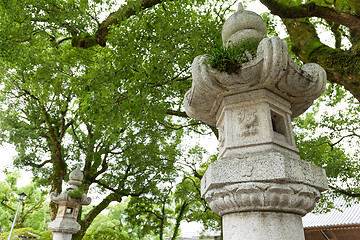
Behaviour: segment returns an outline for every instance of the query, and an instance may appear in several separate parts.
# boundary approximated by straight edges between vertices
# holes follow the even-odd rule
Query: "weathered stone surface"
[[[228,185],[238,183],[253,182],[292,183],[300,183],[317,188],[321,191],[328,189],[325,171],[321,168],[304,161],[299,158],[279,152],[264,152],[248,155],[242,155],[222,158],[210,164],[201,181],[201,193],[203,198],[210,189],[222,188]]]
[[[313,209],[320,196],[319,190],[313,187],[304,184],[284,183],[258,182],[244,182],[246,183],[241,183],[226,185],[222,187],[215,188],[206,192],[204,196],[205,200],[209,203],[210,207],[213,211],[221,216],[231,213],[248,212],[260,211],[263,212],[279,212],[292,213],[304,216],[307,213]]]
[[[324,91],[326,82],[326,73],[318,64],[306,64],[300,68],[291,59],[287,52],[286,42],[276,37],[262,39],[258,47],[256,57],[249,62],[242,64],[237,73],[231,74],[220,72],[207,64],[208,55],[195,57],[192,67],[193,81],[191,89],[185,95],[185,110],[189,116],[218,128],[219,132],[219,158],[209,166],[201,182],[201,193],[213,211],[223,217],[224,240],[264,240],[304,240],[301,217],[313,209],[320,196],[320,192],[328,189],[325,170],[300,159],[292,131],[291,120],[305,111]],[[263,37],[266,26],[256,14],[241,10],[228,19],[223,28],[223,41],[225,46],[256,38]]]
[[[79,224],[71,219],[67,218],[56,218],[55,220],[49,223],[49,227],[52,232],[58,232],[63,233],[74,234],[78,232],[81,228],[80,224]]]
[[[69,179],[68,183],[72,189],[77,189],[82,183],[83,177],[83,173],[81,171],[79,167],[76,168],[76,169],[69,174]]]
[[[259,45],[256,58],[242,65],[240,71],[236,74],[230,74],[213,69],[207,62],[208,56],[199,56],[195,58],[192,67],[193,82],[192,87],[186,94],[184,104],[187,114],[194,119],[200,120],[212,126],[216,126],[216,115],[219,109],[219,106],[224,96],[235,94],[256,89],[268,89],[291,103],[291,118],[298,116],[306,110],[311,105],[314,100],[322,94],[325,89],[326,81],[326,75],[325,70],[318,65],[313,63],[305,64],[301,68],[295,64],[288,54],[286,42],[275,36],[276,37],[266,38],[261,41]]]
[[[296,147],[292,131],[291,118],[290,103],[277,95],[266,89],[259,89],[227,96],[222,99],[216,118],[217,120],[217,127],[219,130],[219,153],[218,158],[236,155],[275,150],[291,152],[295,157],[298,150]]]
[[[76,169],[69,174],[69,182],[68,180],[69,187],[65,190],[58,194],[55,192],[51,192],[50,195],[50,200],[54,202],[60,204],[64,202],[75,203],[75,204],[84,205],[89,205],[91,202],[91,198],[87,197],[87,195],[83,193],[81,198],[74,198],[70,197],[69,192],[72,191],[77,190],[82,183],[83,175],[82,171],[81,173],[79,166]]]
[[[233,14],[224,24],[222,30],[222,39],[225,46],[236,45],[243,41],[248,39],[250,41],[253,39],[261,40],[267,33],[267,28],[265,23],[260,16],[253,12],[244,10],[242,5],[240,2],[239,6],[238,11]]]
[[[56,231],[53,235],[53,240],[71,240],[72,238],[72,234],[62,233],[56,233]]]
[[[50,196],[51,201],[59,204],[57,215],[55,220],[49,223],[49,228],[53,233],[53,240],[71,240],[73,234],[77,233],[81,228],[80,224],[77,221],[77,219],[81,205],[86,205],[90,204],[91,200],[86,194],[82,194],[81,198],[74,198],[70,197],[70,191],[76,191],[82,183],[83,175],[79,168],[76,168],[69,176],[69,188],[63,191],[59,194],[52,192]]]
[[[274,212],[248,212],[246,213],[239,213],[227,214],[222,217],[223,225],[223,236],[224,240],[295,240],[305,239],[300,215],[286,213]]]

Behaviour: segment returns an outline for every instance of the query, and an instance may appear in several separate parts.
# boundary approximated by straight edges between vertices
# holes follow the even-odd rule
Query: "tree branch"
[[[281,17],[282,18],[300,18],[317,17],[333,22],[343,25],[354,31],[360,36],[360,17],[346,13],[340,13],[331,8],[317,5],[313,2],[309,2],[305,4],[296,6],[290,6],[279,2],[275,0],[260,0],[264,5],[270,9],[272,13]]]
[[[143,10],[154,6],[160,3],[164,2],[164,0],[128,0],[126,4],[121,6],[117,11],[110,14],[100,25],[94,36],[86,37],[79,39],[73,38],[72,42],[72,46],[74,47],[87,48],[92,47],[96,45],[99,45],[103,47],[106,46],[107,38],[111,26],[117,25],[121,22],[124,21],[134,15]]]
[[[49,160],[46,160],[39,164],[31,163],[29,163],[30,166],[38,168],[41,168],[48,163],[51,163],[52,162],[50,158]]]
[[[351,190],[347,190],[336,187],[330,186],[328,187],[334,190],[334,191],[350,197],[358,198],[360,197],[360,193],[355,193]]]
[[[104,210],[112,201],[116,201],[121,202],[121,200],[122,196],[119,196],[115,193],[111,193],[101,201],[102,202],[95,206],[94,206],[92,210],[85,216],[83,220],[80,221],[81,229],[77,234],[82,235],[86,232],[87,229],[90,225],[96,216],[98,216],[102,210]],[[80,217],[81,213],[80,215],[79,213],[79,219]]]
[[[96,172],[92,178],[95,179],[100,175],[105,172],[108,168],[108,165],[107,160],[108,154],[106,153],[103,158],[101,166],[103,167],[98,171]]]
[[[172,110],[167,110],[166,114],[180,117],[189,118],[187,114],[184,112]]]
[[[2,200],[1,203],[1,205],[5,207],[14,212],[15,212],[15,209],[14,209],[8,205],[4,203],[4,200]]]
[[[330,82],[339,84],[343,86],[356,98],[360,101],[360,73],[359,69],[360,61],[360,55],[355,50],[341,51],[343,50],[334,49],[326,45],[321,42],[314,27],[308,19],[283,19],[284,24],[286,25],[292,44],[292,50],[304,63],[315,62],[322,66],[327,71],[327,77]]]

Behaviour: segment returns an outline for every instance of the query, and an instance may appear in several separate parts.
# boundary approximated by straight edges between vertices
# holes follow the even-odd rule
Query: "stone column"
[[[53,240],[71,240],[73,234],[77,233],[81,228],[80,224],[77,221],[78,214],[81,206],[91,204],[91,199],[85,193],[80,196],[74,196],[79,187],[82,183],[83,175],[79,168],[76,168],[69,176],[69,187],[60,194],[53,192],[50,195],[50,200],[58,204],[59,204],[58,212],[55,220],[49,223],[49,227],[53,234]]]
[[[306,64],[299,68],[288,55],[286,42],[277,37],[266,38],[266,27],[264,21],[255,13],[243,10],[242,6],[225,22],[222,32],[224,46],[231,46],[245,40],[262,39],[258,47],[256,57],[247,63],[243,63],[236,73],[229,74],[213,68],[207,63],[208,56],[197,56],[192,65],[193,82],[192,87],[185,95],[185,109],[189,116],[218,128],[219,132],[219,158],[209,166],[201,182],[201,193],[214,212],[222,216],[224,240],[304,240],[304,235],[301,217],[312,210],[322,191],[327,190],[327,182],[325,170],[300,159],[293,136],[291,120],[305,111],[324,91],[326,82],[326,73],[318,64]]]

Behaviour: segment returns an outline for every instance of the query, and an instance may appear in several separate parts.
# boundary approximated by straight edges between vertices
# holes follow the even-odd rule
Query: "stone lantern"
[[[239,70],[235,73],[220,72],[209,65],[207,55],[196,57],[192,65],[193,84],[185,96],[185,110],[190,117],[204,122],[212,126],[216,126],[219,131],[219,158],[209,166],[201,182],[201,193],[214,212],[222,216],[224,240],[304,240],[304,235],[301,217],[312,210],[322,191],[327,189],[326,171],[299,158],[292,131],[291,120],[305,111],[325,90],[326,74],[323,68],[313,63],[305,64],[300,68],[288,55],[286,42],[277,37],[266,38],[266,25],[260,16],[255,13],[243,10],[241,4],[239,10],[226,21],[222,30],[223,43],[226,47],[255,39],[262,39],[257,49],[256,57],[240,66]]]
[[[69,187],[58,195],[57,193],[53,192],[49,195],[51,200],[59,205],[57,215],[55,220],[49,223],[49,227],[53,234],[53,240],[71,240],[73,234],[77,233],[81,228],[80,224],[76,221],[79,213],[80,207],[83,205],[88,205],[91,203],[91,199],[86,194],[82,194],[81,198],[74,198],[70,197],[69,192],[77,190],[82,183],[83,175],[79,168],[76,168],[69,176]]]

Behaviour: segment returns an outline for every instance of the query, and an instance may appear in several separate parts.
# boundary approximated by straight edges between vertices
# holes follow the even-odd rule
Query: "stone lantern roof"
[[[32,233],[28,232],[24,232],[20,234],[14,236],[14,238],[20,238],[21,240],[36,239],[40,239],[40,236],[38,236]]]
[[[83,175],[83,174],[78,166],[76,169],[69,174],[69,182],[68,180],[69,187],[68,189],[64,191],[59,194],[52,192],[50,195],[51,201],[56,202],[54,203],[69,202],[78,203],[82,205],[89,205],[91,202],[91,198],[87,197],[88,196],[84,193],[79,199],[75,198],[72,198],[69,194],[70,191],[77,190],[82,183]]]
[[[291,118],[298,116],[308,109],[316,98],[317,98],[324,92],[326,84],[326,71],[316,63],[309,63],[299,67],[291,58],[288,53],[287,43],[276,36],[269,38],[264,38],[258,45],[256,57],[248,62],[241,65],[239,70],[235,73],[220,72],[216,69],[211,67],[208,63],[209,56],[205,55],[196,57],[193,62],[192,67],[193,80],[191,89],[185,94],[185,108],[187,115],[195,119],[200,120],[212,126],[216,126],[216,116],[221,102],[224,97],[247,91],[262,89],[267,89],[291,103]],[[247,39],[260,39],[266,35],[266,25],[260,16],[255,13],[243,10],[240,5],[240,9],[226,21],[223,27],[222,34],[223,41],[225,46],[232,45]]]

